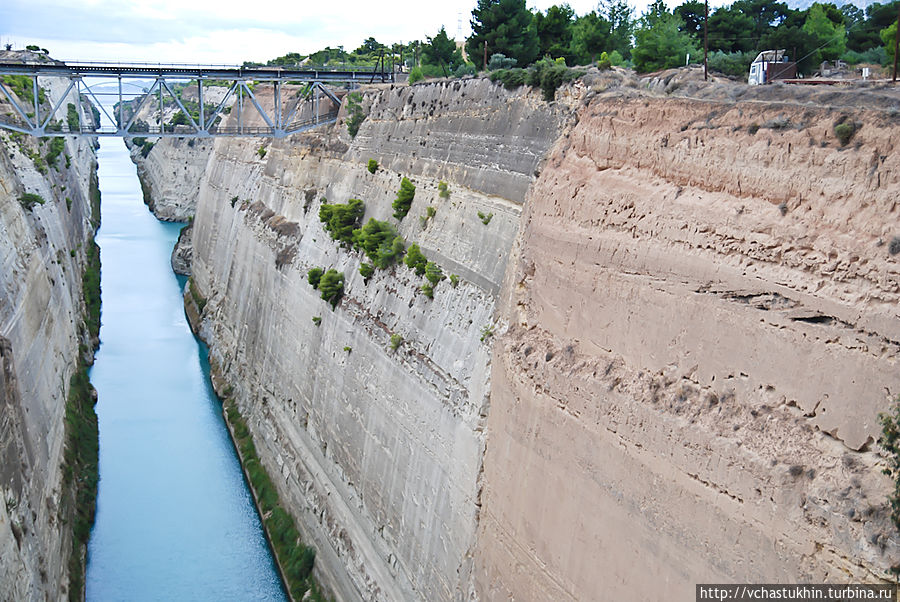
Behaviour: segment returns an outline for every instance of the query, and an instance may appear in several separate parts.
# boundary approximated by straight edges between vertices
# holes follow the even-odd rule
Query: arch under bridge
[[[83,135],[117,137],[282,137],[335,122],[340,104],[339,95],[328,86],[350,88],[363,83],[394,82],[393,70],[341,70],[252,67],[99,63],[65,63],[49,62],[0,62],[0,103],[5,101],[9,108],[0,105],[0,128],[40,137]],[[58,78],[66,89],[54,102],[49,101],[38,80],[46,82],[48,78]],[[223,124],[226,114],[233,114],[227,126]],[[272,96],[261,102],[262,93]],[[185,96],[186,90],[193,96],[189,101]],[[140,92],[126,91],[136,86]]]

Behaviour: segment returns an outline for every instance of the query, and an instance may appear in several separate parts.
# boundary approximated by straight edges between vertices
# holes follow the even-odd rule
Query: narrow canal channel
[[[102,223],[97,237],[102,259],[102,310],[101,345],[90,377],[100,396],[97,405],[100,433],[100,479],[96,520],[90,539],[86,587],[87,601],[190,600],[285,600],[283,589],[221,414],[221,406],[209,384],[205,353],[193,336],[184,318],[181,291],[184,282],[172,273],[168,259],[181,225],[158,222],[144,205],[136,170],[121,139],[104,139],[99,152],[99,178],[102,195]]]

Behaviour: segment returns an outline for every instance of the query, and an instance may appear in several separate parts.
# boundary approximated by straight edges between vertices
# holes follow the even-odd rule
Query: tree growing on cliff
[[[476,59],[476,64],[482,63],[476,57],[483,57],[485,42],[489,56],[496,53],[501,53],[516,60],[520,66],[526,66],[537,58],[539,51],[538,37],[533,24],[533,15],[527,8],[524,0],[478,0],[477,6],[472,12],[471,26],[473,34],[467,41],[466,48],[468,55]]]
[[[415,270],[416,274],[420,276],[425,273],[427,263],[427,259],[420,250],[419,246],[415,243],[413,243],[408,250],[404,261],[409,268]]]
[[[395,199],[392,204],[394,211],[393,217],[401,221],[408,213],[415,194],[415,186],[405,177],[403,177],[400,188]]]
[[[343,295],[344,281],[344,275],[333,269],[330,269],[323,274],[319,282],[318,290],[321,292],[321,298],[331,304],[333,311]]]
[[[333,240],[349,245],[353,243],[353,233],[365,211],[365,207],[361,199],[351,199],[345,204],[331,204],[322,202],[319,212],[319,219],[323,224],[325,231],[329,233]]]
[[[349,134],[353,139],[357,134],[359,129],[366,116],[361,106],[362,96],[359,92],[354,92],[347,95],[347,115],[346,122]]]

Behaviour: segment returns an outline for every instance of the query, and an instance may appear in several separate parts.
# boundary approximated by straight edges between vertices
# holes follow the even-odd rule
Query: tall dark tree
[[[593,11],[577,19],[573,28],[572,47],[572,63],[583,65],[596,60],[600,53],[607,49],[610,36],[610,23]]]
[[[539,44],[539,56],[549,55],[554,58],[568,55],[570,51],[575,14],[573,9],[567,4],[551,6],[545,13],[538,12],[534,14],[534,28],[538,36]]]
[[[710,51],[739,52],[749,52],[757,49],[757,42],[754,36],[754,20],[748,15],[737,9],[733,6],[721,7],[710,15],[708,28],[709,46]]]
[[[498,53],[516,59],[518,66],[526,66],[535,60],[539,52],[538,37],[533,26],[533,15],[527,8],[524,0],[478,0],[477,6],[472,12],[471,26],[473,34],[468,40],[466,46],[467,52],[479,65],[486,41],[488,56]]]
[[[852,27],[848,26],[847,48],[860,52],[882,46],[882,41],[879,34],[881,30],[886,28],[896,21],[898,6],[898,1],[887,4],[872,3],[866,10],[866,17],[863,22]]]
[[[642,16],[641,20],[645,28],[654,24],[663,17],[670,15],[666,4],[664,0],[652,0],[648,6],[646,11]]]
[[[785,21],[790,11],[786,3],[773,0],[737,0],[732,4],[732,8],[751,18],[754,24],[750,34],[752,41],[751,48],[756,49],[762,36],[770,32],[772,28],[778,27]]]
[[[422,59],[425,64],[434,65],[442,68],[446,76],[462,63],[461,52],[457,49],[455,41],[449,38],[443,26],[434,38],[428,37],[428,43],[422,47]]]
[[[631,57],[632,37],[634,33],[635,25],[634,10],[626,0],[601,0],[600,7],[602,15],[610,24],[610,37],[608,46],[609,50],[617,50],[625,58]]]
[[[683,20],[684,26],[683,31],[696,40],[702,40],[703,30],[705,15],[705,3],[701,0],[688,0],[674,9],[673,13]]]

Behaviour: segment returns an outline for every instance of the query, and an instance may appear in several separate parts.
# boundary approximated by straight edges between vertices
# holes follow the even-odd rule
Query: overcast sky
[[[355,50],[369,35],[386,44],[434,36],[443,24],[451,37],[457,37],[459,20],[461,16],[463,39],[470,34],[469,22],[476,0],[447,0],[436,2],[405,0],[382,3],[365,0],[300,1],[266,0],[254,2],[225,0],[0,0],[0,44],[12,43],[16,49],[32,44],[47,48],[53,57],[62,60],[101,60],[204,64],[239,64],[246,60],[262,62],[289,52],[307,53],[329,46]],[[597,0],[570,0],[570,5],[579,16],[596,9]],[[560,2],[528,0],[529,8],[543,10]],[[640,13],[645,7],[647,0],[630,0]]]

